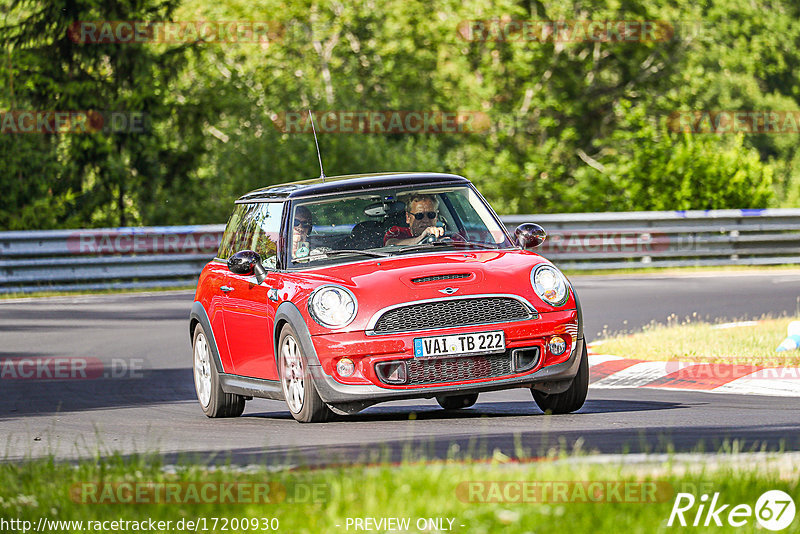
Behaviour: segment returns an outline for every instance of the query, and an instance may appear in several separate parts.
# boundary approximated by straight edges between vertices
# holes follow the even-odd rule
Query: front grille
[[[498,377],[512,374],[511,360],[508,354],[497,354],[493,355],[473,356],[439,359],[429,359],[409,360],[407,366],[408,379],[406,385],[420,385],[462,381]]]
[[[409,305],[392,309],[383,314],[375,324],[374,333],[380,334],[475,325],[500,323],[523,320],[535,317],[535,313],[530,312],[526,306],[516,299],[504,297],[478,297],[476,298],[448,299]]]
[[[430,276],[415,278],[411,280],[414,283],[426,283],[436,281],[456,279],[465,279],[471,276],[469,273],[463,273],[459,274],[447,274]]]

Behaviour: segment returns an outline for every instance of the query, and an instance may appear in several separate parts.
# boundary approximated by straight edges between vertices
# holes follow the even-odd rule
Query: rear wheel
[[[550,412],[554,414],[564,414],[576,411],[582,407],[587,396],[589,380],[588,357],[585,343],[584,342],[578,372],[569,388],[565,392],[554,394],[548,394],[534,390],[530,390],[534,399],[539,408],[546,412]]]
[[[292,415],[298,422],[323,422],[328,420],[332,412],[319,396],[313,381],[307,359],[298,340],[297,336],[291,326],[287,324],[282,328],[279,340],[279,371],[285,400]]]
[[[240,395],[225,393],[221,387],[218,373],[212,357],[211,349],[202,325],[198,324],[195,329],[193,340],[193,370],[195,387],[198,400],[205,414],[210,418],[229,417],[238,417],[243,413],[245,406],[245,399]]]
[[[478,398],[478,393],[473,394],[458,395],[444,396],[437,396],[436,399],[440,406],[446,410],[454,410],[466,408],[473,406],[476,402]]]

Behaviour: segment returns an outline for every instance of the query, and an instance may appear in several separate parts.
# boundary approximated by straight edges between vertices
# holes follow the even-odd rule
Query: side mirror
[[[255,275],[258,284],[261,284],[266,278],[267,274],[261,262],[260,254],[250,250],[243,250],[236,253],[229,258],[227,264],[229,270],[234,274],[247,275]]]
[[[545,240],[547,235],[544,229],[540,225],[533,223],[523,223],[516,228],[515,233],[515,238],[518,245],[524,249],[531,249],[540,246]]]

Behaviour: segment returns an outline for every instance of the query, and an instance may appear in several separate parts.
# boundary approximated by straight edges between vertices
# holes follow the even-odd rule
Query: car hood
[[[401,303],[432,299],[489,294],[511,294],[523,297],[539,312],[555,311],[554,307],[541,300],[532,289],[530,275],[533,268],[540,264],[551,264],[548,260],[531,251],[511,250],[438,252],[434,254],[416,254],[349,263],[292,273],[291,277],[308,290],[329,283],[341,285],[351,290],[358,300],[359,308],[357,318],[348,330],[364,327],[368,318],[381,309]],[[567,304],[556,308],[560,310],[575,308],[574,296],[571,291]]]

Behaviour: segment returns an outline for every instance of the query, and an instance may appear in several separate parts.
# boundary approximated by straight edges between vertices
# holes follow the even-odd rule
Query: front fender
[[[572,288],[573,296],[575,301],[577,313],[578,333],[577,335],[579,339],[584,339],[584,325],[583,320],[582,309],[578,295],[571,283],[569,284]]]
[[[320,367],[320,362],[312,341],[308,327],[304,318],[295,304],[291,302],[287,301],[280,304],[276,312],[274,323],[274,335],[275,357],[276,368],[280,369],[278,361],[280,347],[279,342],[280,335],[283,325],[290,324],[296,334],[302,349],[307,358],[309,366]]]
[[[205,309],[200,301],[195,301],[192,306],[190,313],[190,323],[189,330],[190,346],[193,342],[195,325],[199,323],[202,326],[211,349],[213,362],[218,373],[223,373],[220,356],[212,327]]]

